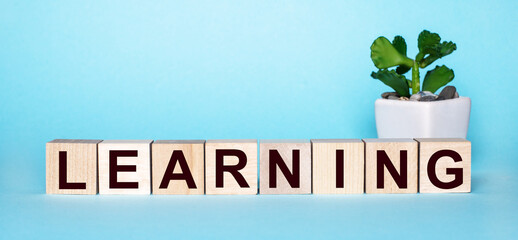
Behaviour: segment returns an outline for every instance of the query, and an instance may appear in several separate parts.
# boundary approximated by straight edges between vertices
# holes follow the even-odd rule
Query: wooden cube
[[[57,139],[46,143],[46,194],[97,194],[97,145],[102,140],[83,140],[61,139]]]
[[[309,140],[260,140],[260,194],[311,194],[311,144]]]
[[[366,172],[365,177],[366,193],[417,193],[418,181],[418,143],[412,139],[364,139],[365,145],[365,156]]]
[[[257,194],[257,140],[207,140],[205,147],[205,166],[206,194],[210,195],[217,194]]]
[[[419,191],[422,193],[435,193],[458,192],[471,192],[471,142],[464,139],[451,139],[446,138],[438,139],[428,139],[418,138],[419,145],[420,175]]]
[[[205,140],[157,140],[152,143],[152,194],[204,194],[204,148]]]
[[[150,159],[151,155],[150,149],[152,140],[106,140],[98,144],[99,154],[99,194],[151,194],[151,163]]]
[[[359,194],[364,192],[364,143],[359,139],[314,139],[310,141],[312,142],[313,190],[313,194]]]

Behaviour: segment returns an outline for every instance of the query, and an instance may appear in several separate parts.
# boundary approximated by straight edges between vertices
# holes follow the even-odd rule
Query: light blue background
[[[182,2],[148,1],[2,1],[0,8],[0,238],[181,238],[358,238],[516,238],[518,222],[518,185],[516,81],[518,12],[518,1],[229,1],[188,1]],[[437,62],[453,68],[456,76],[453,82],[461,94],[472,98],[472,114],[468,138],[473,143],[473,194],[315,196],[45,196],[45,142],[57,138],[110,139],[321,138],[376,138],[373,103],[380,93],[389,89],[369,76],[374,67],[370,59],[370,43],[381,34],[390,38],[398,34],[406,37],[411,57],[416,55],[417,36],[422,29],[428,29],[457,44],[459,50]]]

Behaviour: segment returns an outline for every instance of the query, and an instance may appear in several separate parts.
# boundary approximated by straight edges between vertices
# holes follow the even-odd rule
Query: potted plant
[[[419,51],[414,59],[407,57],[407,47],[404,37],[396,36],[391,42],[383,36],[376,39],[371,46],[371,58],[374,64],[379,70],[371,74],[372,78],[377,79],[392,88],[394,92],[383,93],[381,99],[377,99],[375,103],[375,114],[378,138],[466,138],[468,129],[471,101],[469,97],[459,97],[456,88],[452,86],[445,87],[438,95],[434,93],[454,79],[454,71],[445,66],[437,66],[426,73],[421,85],[419,70],[426,68],[434,62],[456,50],[456,44],[450,41],[442,41],[438,34],[423,30],[418,37],[418,47]],[[404,74],[411,72],[411,80],[407,79]]]

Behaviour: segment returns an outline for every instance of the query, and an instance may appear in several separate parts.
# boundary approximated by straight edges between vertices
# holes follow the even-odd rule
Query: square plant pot
[[[377,99],[375,103],[375,113],[377,132],[379,138],[466,138],[468,130],[471,106],[471,99],[468,97],[460,97],[455,99],[427,102]]]

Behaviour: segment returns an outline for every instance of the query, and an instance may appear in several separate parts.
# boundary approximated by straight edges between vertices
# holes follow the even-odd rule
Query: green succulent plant
[[[371,46],[371,58],[374,64],[379,70],[376,72],[372,72],[371,77],[379,80],[395,90],[401,96],[410,97],[410,89],[412,89],[412,94],[419,92],[421,87],[420,83],[419,68],[426,68],[436,60],[448,55],[456,50],[456,44],[450,41],[445,41],[441,42],[440,36],[436,33],[432,33],[424,29],[418,36],[418,47],[419,51],[414,60],[407,56],[407,45],[404,38],[400,36],[396,36],[391,43],[387,38],[382,36],[377,38]],[[454,76],[454,71],[443,65],[437,66],[433,69],[427,72],[423,80],[422,87],[422,91],[429,91],[434,93],[440,88],[453,80]],[[412,69],[412,79],[410,80],[403,75]],[[395,67],[395,69],[388,69]]]

